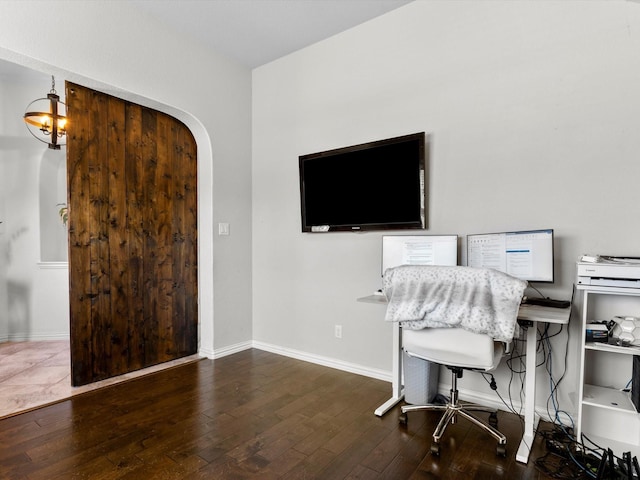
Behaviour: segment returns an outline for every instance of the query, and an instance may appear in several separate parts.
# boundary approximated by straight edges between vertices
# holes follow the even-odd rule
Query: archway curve
[[[85,76],[77,73],[66,70],[0,47],[0,59],[41,72],[54,75],[58,80],[70,81],[170,115],[184,123],[191,132],[196,142],[198,151],[197,165],[198,171],[198,229],[199,233],[198,250],[198,296],[199,300],[198,317],[198,332],[199,354],[212,358],[214,354],[214,315],[213,300],[214,296],[213,259],[213,153],[210,135],[200,121],[189,113],[178,108]]]

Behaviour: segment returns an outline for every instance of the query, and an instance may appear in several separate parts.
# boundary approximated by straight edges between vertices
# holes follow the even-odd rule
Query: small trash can
[[[410,356],[403,351],[404,394],[405,401],[409,404],[416,405],[424,405],[432,402],[434,398],[438,393],[439,373],[439,364],[431,362],[418,358]]]

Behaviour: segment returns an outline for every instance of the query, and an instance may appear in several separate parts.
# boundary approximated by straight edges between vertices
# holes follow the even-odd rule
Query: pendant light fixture
[[[59,150],[60,146],[67,144],[64,140],[66,133],[66,107],[64,103],[60,102],[60,98],[55,89],[55,79],[52,75],[52,87],[46,98],[42,98],[35,100],[29,104],[23,117],[29,131],[35,138],[47,144],[50,149]]]

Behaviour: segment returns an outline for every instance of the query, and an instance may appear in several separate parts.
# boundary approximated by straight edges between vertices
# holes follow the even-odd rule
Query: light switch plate
[[[230,228],[229,223],[218,223],[218,234],[222,236],[225,235],[230,235]]]

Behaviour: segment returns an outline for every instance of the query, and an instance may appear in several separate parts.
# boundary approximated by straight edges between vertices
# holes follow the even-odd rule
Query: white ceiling
[[[406,4],[414,0],[155,0],[130,0],[131,4],[174,29],[234,59],[247,67],[254,68],[351,28]]]
[[[254,68],[351,28],[415,0],[129,0],[130,4],[140,11],[141,15],[149,15],[181,34],[189,36],[196,41],[225,55],[250,68]],[[0,59],[0,80],[7,79],[50,84],[50,76]]]

